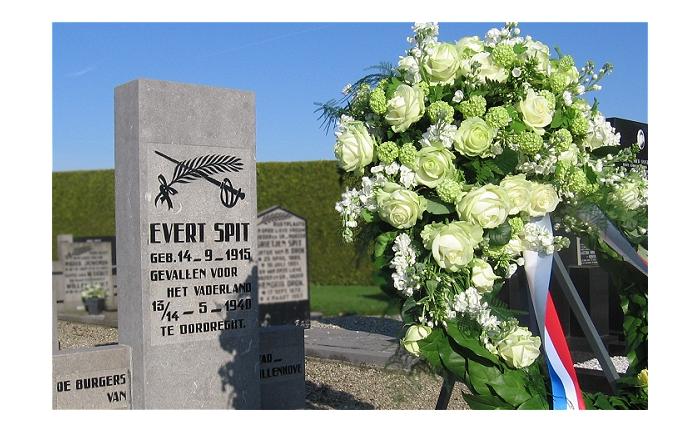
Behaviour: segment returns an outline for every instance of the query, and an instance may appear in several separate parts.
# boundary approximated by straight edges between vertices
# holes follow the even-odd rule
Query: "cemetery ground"
[[[434,409],[442,382],[440,377],[432,373],[420,363],[406,370],[397,368],[345,362],[336,360],[317,358],[307,355],[305,361],[305,409]],[[106,326],[71,322],[59,320],[57,332],[62,349],[80,348],[117,343],[119,329]],[[392,332],[400,328],[400,322],[391,319],[383,320],[377,317],[348,316],[344,317],[331,317],[318,321],[312,321],[312,327],[337,327],[333,322],[349,328],[362,328],[372,332]],[[468,409],[468,405],[462,400],[460,390],[467,390],[458,384],[454,390],[448,409]]]

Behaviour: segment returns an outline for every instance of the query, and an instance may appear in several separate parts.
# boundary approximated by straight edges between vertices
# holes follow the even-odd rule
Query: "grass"
[[[328,285],[311,285],[310,292],[311,311],[321,312],[325,316],[352,315],[395,315],[399,313],[399,303],[397,298],[393,298],[387,295],[378,286],[350,286]]]

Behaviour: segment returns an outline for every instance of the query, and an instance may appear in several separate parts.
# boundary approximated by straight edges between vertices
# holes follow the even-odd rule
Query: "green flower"
[[[567,161],[558,161],[555,166],[554,179],[561,185],[565,185],[569,174],[569,170],[573,167],[572,166],[571,162]]]
[[[582,115],[579,111],[571,122],[569,128],[572,135],[579,137],[585,136],[588,131],[588,121],[583,114]]]
[[[421,81],[417,84],[416,84],[418,88],[420,88],[423,93],[423,95],[428,95],[430,87],[428,83],[424,81]]]
[[[569,70],[570,68],[575,66],[575,63],[573,57],[569,55],[567,55],[559,59],[559,69],[564,70]]]
[[[399,149],[395,142],[391,141],[380,143],[377,154],[380,161],[386,165],[391,163],[398,157],[399,153]]]
[[[417,161],[417,155],[418,151],[412,143],[403,144],[399,150],[399,161],[404,165],[408,167],[413,169],[416,165]]]
[[[566,186],[568,190],[574,193],[581,193],[586,191],[589,189],[588,185],[589,185],[587,177],[585,173],[581,168],[576,167],[569,170],[568,177],[566,182]]]
[[[550,138],[550,142],[559,152],[568,150],[570,145],[573,141],[571,133],[566,129],[559,129],[552,133]]]
[[[561,73],[557,72],[552,74],[549,78],[549,86],[552,91],[556,94],[562,94],[566,88],[568,84],[568,80],[566,76]]]
[[[469,99],[458,104],[457,110],[461,112],[465,118],[468,117],[481,117],[486,111],[486,99],[482,96],[476,95],[469,98]]]
[[[453,122],[454,118],[454,109],[446,102],[442,101],[438,101],[431,104],[427,109],[427,113],[430,120],[433,124],[437,123],[441,119],[449,124]]]
[[[411,326],[407,331],[404,338],[401,340],[401,344],[407,352],[408,351],[411,355],[419,356],[420,350],[418,342],[424,339],[430,335],[432,331],[430,327],[422,325],[417,324]]]
[[[506,108],[502,106],[497,106],[489,109],[485,116],[485,120],[487,124],[496,129],[502,128],[509,124],[511,120],[510,116]]]
[[[383,89],[379,86],[370,92],[369,100],[369,104],[370,108],[375,114],[382,115],[386,113],[387,107],[387,101],[386,96]]]
[[[364,112],[366,111],[369,105],[370,93],[370,87],[368,84],[364,83],[359,87],[355,96],[350,105],[350,111],[352,116],[356,118],[363,117]]]
[[[508,218],[508,222],[511,227],[512,236],[514,236],[518,235],[523,232],[524,226],[524,221],[519,217],[513,217],[509,219]]]
[[[496,46],[491,53],[491,57],[496,64],[505,68],[510,68],[514,64],[517,59],[517,56],[514,51],[512,46],[502,43]]]
[[[515,141],[519,148],[522,152],[528,155],[534,155],[538,153],[543,146],[543,140],[541,136],[534,132],[528,131],[523,131],[515,136]]]
[[[448,203],[454,203],[459,195],[461,194],[462,190],[461,184],[455,180],[447,178],[444,178],[437,186],[436,191],[440,199]]]
[[[547,90],[543,90],[541,91],[540,92],[540,96],[544,97],[546,100],[550,109],[554,111],[556,104],[556,98],[554,94]]]

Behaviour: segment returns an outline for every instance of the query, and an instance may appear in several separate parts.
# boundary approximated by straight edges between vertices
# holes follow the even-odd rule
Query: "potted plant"
[[[81,296],[89,315],[99,315],[105,308],[105,304],[106,292],[100,284],[91,284],[86,286],[86,289],[82,291]]]

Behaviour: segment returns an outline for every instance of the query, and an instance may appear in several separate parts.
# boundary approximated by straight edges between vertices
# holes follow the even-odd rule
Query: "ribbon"
[[[160,192],[156,197],[155,202],[156,208],[159,201],[162,203],[167,201],[168,208],[171,209],[173,208],[172,201],[170,195],[177,194],[177,191],[168,184],[164,176],[161,173],[158,177],[160,184],[159,188]]]
[[[585,405],[573,364],[570,353],[549,289],[552,267],[553,255],[549,255],[535,251],[527,250],[522,253],[525,261],[525,270],[539,332],[543,343],[545,358],[552,386],[553,410],[585,410]],[[552,233],[551,221],[548,214],[543,217],[531,220],[533,224],[537,225]]]

